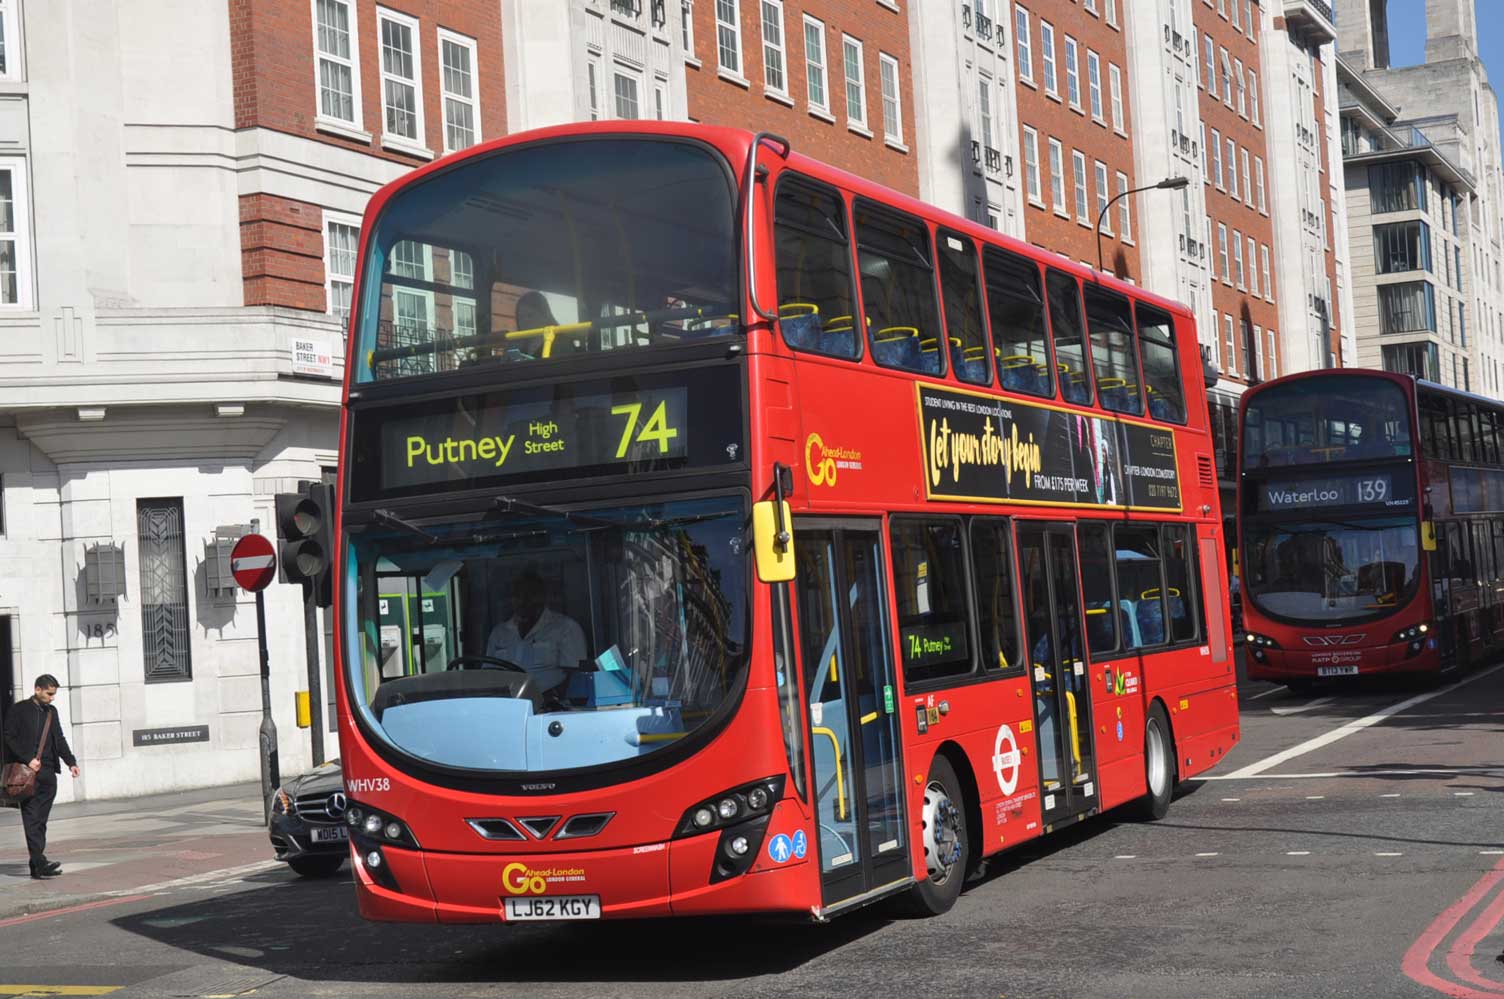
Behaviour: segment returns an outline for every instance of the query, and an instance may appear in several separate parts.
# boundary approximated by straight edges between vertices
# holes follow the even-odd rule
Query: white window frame
[[[1091,227],[1091,221],[1088,216],[1089,208],[1089,193],[1087,189],[1088,178],[1086,166],[1086,157],[1083,151],[1072,149],[1072,178],[1074,185],[1074,200],[1075,216],[1078,223]]]
[[[1264,163],[1261,157],[1255,157],[1255,175],[1258,211],[1262,214],[1267,215],[1267,208]]]
[[[347,15],[349,50],[349,57],[342,57],[323,52],[318,45],[318,0],[310,0],[312,23],[314,62],[314,103],[316,128],[368,142],[372,137],[364,128],[360,80],[359,33],[354,0],[327,0],[344,8]],[[323,112],[321,94],[322,84],[319,67],[321,58],[346,67],[350,72],[353,121],[328,115]]]
[[[1083,5],[1086,12],[1095,16],[1099,14],[1096,0],[1083,0]]]
[[[602,70],[601,61],[598,56],[588,55],[586,61],[587,93],[587,108],[590,120],[600,120],[602,108],[600,99]]]
[[[1239,195],[1237,155],[1237,146],[1234,138],[1228,136],[1225,140],[1227,152],[1225,159],[1225,164],[1228,182],[1228,193],[1234,200],[1240,200]]]
[[[24,47],[20,42],[20,21],[18,7],[18,0],[0,0],[0,29],[4,30],[0,38],[0,55],[3,55],[5,70],[0,76],[0,80],[24,80],[26,76],[25,67],[21,64],[24,57]]]
[[[734,80],[741,81],[745,79],[743,72],[744,56],[742,50],[740,15],[740,0],[712,0],[716,27],[716,52],[718,71],[730,75]],[[728,4],[732,10],[732,19],[728,22],[722,18],[722,4]],[[736,66],[727,66],[723,54],[729,50],[736,60]],[[723,44],[723,39],[729,34],[730,45]]]
[[[33,242],[34,235],[31,225],[28,162],[24,157],[0,157],[0,172],[8,172],[11,177],[13,205],[16,275],[16,301],[12,303],[0,303],[0,311],[29,311],[34,308],[32,264]]]
[[[1234,286],[1239,290],[1246,290],[1246,275],[1244,261],[1244,246],[1242,233],[1236,229],[1232,229],[1230,236],[1233,254],[1234,274]]]
[[[1100,232],[1111,235],[1113,230],[1110,212],[1104,212],[1108,205],[1111,198],[1109,186],[1110,180],[1108,168],[1101,160],[1095,160],[1094,165],[1094,177],[1096,188],[1096,200],[1095,209],[1101,220]]]
[[[828,71],[828,47],[826,43],[826,27],[823,21],[805,14],[802,20],[804,32],[805,50],[806,94],[812,112],[819,112],[827,117],[830,113],[830,91]],[[810,80],[818,69],[819,88],[823,97],[823,101],[817,102],[811,95]],[[815,29],[818,40],[818,61],[811,56],[810,37],[810,28]]]
[[[1208,146],[1211,156],[1211,175],[1215,187],[1219,190],[1225,190],[1222,163],[1222,142],[1220,132],[1213,127],[1211,140]]]
[[[1218,98],[1217,85],[1218,76],[1216,71],[1215,56],[1215,42],[1210,34],[1202,34],[1205,52],[1206,70],[1204,87],[1213,99]]]
[[[1250,150],[1245,146],[1240,152],[1242,175],[1242,190],[1245,203],[1250,206],[1254,204],[1251,172],[1250,167]]]
[[[1026,172],[1026,195],[1030,203],[1042,208],[1044,207],[1040,169],[1038,135],[1037,131],[1026,124],[1023,128],[1023,149]]]
[[[1251,234],[1245,237],[1245,243],[1247,263],[1247,282],[1249,293],[1254,297],[1259,297],[1258,272],[1254,265],[1256,258],[1256,240]]]
[[[1065,37],[1066,79],[1067,86],[1066,93],[1067,102],[1072,109],[1079,111],[1083,110],[1081,99],[1080,58],[1080,46],[1077,40],[1067,33]]]
[[[441,113],[443,124],[443,149],[447,153],[478,144],[483,141],[478,90],[479,86],[478,48],[476,40],[440,27],[437,32],[437,63],[439,70]],[[445,84],[444,46],[445,42],[468,51],[471,96],[463,97],[448,90]],[[449,100],[469,106],[473,125],[473,139],[466,147],[451,147],[449,139]]]
[[[612,117],[619,120],[639,120],[643,119],[642,82],[635,72],[617,64],[612,67]],[[635,114],[629,116],[622,113],[621,105],[623,101],[622,87],[619,85],[623,82],[631,85],[631,102],[635,107]]]
[[[864,55],[863,42],[843,33],[842,38],[843,90],[845,98],[845,109],[848,127],[870,136],[867,124]],[[857,76],[854,81],[850,76],[847,55],[850,48],[855,48]],[[852,105],[851,89],[854,82],[858,93],[858,104],[861,114],[860,118],[853,117],[851,113]]]
[[[1232,81],[1232,75],[1231,58],[1227,49],[1219,46],[1219,57],[1222,69],[1222,83],[1223,89],[1222,100],[1226,107],[1230,109],[1234,108],[1235,96]]]
[[[1111,27],[1118,28],[1118,21],[1117,0],[1105,0],[1106,23]]]
[[[1122,172],[1117,172],[1116,177],[1119,198],[1118,202],[1119,212],[1119,238],[1122,243],[1133,245],[1132,226],[1132,213],[1131,208],[1132,196],[1127,193],[1129,189],[1129,183],[1127,175]]]
[[[1238,354],[1234,317],[1230,314],[1223,313],[1224,327],[1224,349],[1227,355],[1226,366],[1227,373],[1233,376],[1238,376],[1237,358]]]
[[[1268,339],[1266,349],[1266,365],[1270,378],[1278,377],[1280,373],[1277,356],[1277,335],[1275,329],[1269,328],[1264,331]]]
[[[655,77],[652,84],[655,105],[654,109],[656,120],[665,120],[671,117],[672,110],[669,101],[667,81],[661,78]]]
[[[1218,222],[1217,226],[1218,242],[1217,252],[1221,265],[1221,279],[1224,284],[1231,285],[1231,271],[1228,244],[1228,232],[1226,224]]]
[[[1019,67],[1019,80],[1031,85],[1035,83],[1032,55],[1032,39],[1030,25],[1030,12],[1022,6],[1015,6],[1015,29],[1017,52],[1017,63]]]
[[[698,68],[702,65],[695,53],[696,43],[694,29],[694,13],[693,8],[694,0],[681,0],[681,41],[684,51],[684,57],[686,62]]]
[[[1099,54],[1089,48],[1087,52],[1088,86],[1088,104],[1091,116],[1097,123],[1105,125],[1105,107],[1103,99],[1101,61]]]
[[[1059,140],[1052,137],[1048,139],[1049,163],[1051,175],[1052,191],[1051,205],[1054,212],[1065,218],[1069,218],[1068,202],[1065,188],[1063,146]]]
[[[904,135],[901,84],[902,78],[898,61],[895,57],[879,51],[880,84],[880,96],[882,104],[884,141],[902,147]],[[890,130],[889,113],[889,74],[887,70],[891,70],[891,81],[893,92],[891,97],[893,122]]]
[[[1247,69],[1248,87],[1249,117],[1254,127],[1261,127],[1259,108],[1258,79],[1256,71],[1251,67]]]
[[[1237,91],[1236,106],[1238,114],[1243,118],[1247,119],[1247,83],[1243,65],[1241,59],[1234,59],[1234,73]]]
[[[1124,134],[1125,124],[1121,72],[1120,68],[1115,63],[1109,63],[1109,92],[1113,130],[1119,134]]]
[[[1274,302],[1273,285],[1271,277],[1270,256],[1270,248],[1266,245],[1261,245],[1260,250],[1261,266],[1263,281],[1263,296],[1267,302]]]
[[[1058,100],[1061,96],[1058,89],[1059,77],[1056,55],[1055,32],[1053,24],[1040,18],[1041,34],[1041,46],[1043,70],[1043,80],[1046,94]]]
[[[759,0],[759,25],[762,38],[763,71],[765,91],[787,97],[789,93],[789,74],[788,69],[786,20],[782,0]],[[776,11],[778,40],[777,44],[770,43],[768,30],[769,24],[768,16],[771,11]],[[770,65],[771,61],[776,61],[778,74],[782,77],[782,86],[774,85],[770,80]]]
[[[361,220],[358,216],[324,210],[322,231],[323,259],[325,274],[326,314],[339,320],[334,304],[333,288],[337,284],[348,285],[351,291],[351,305],[353,309],[353,299],[355,275],[354,273],[359,254],[359,236]],[[336,274],[332,262],[331,253],[330,230],[335,224],[354,230],[355,242],[351,250],[351,265],[349,274]]]
[[[392,22],[411,32],[411,54],[413,65],[413,77],[409,80],[388,72],[385,66],[384,53],[378,50],[377,55],[378,76],[381,88],[382,145],[403,151],[432,156],[426,144],[426,127],[424,111],[423,74],[421,62],[420,25],[418,19],[401,12],[378,6],[376,10],[377,18],[377,44],[379,50],[382,44],[382,27],[384,22]],[[414,97],[414,120],[416,136],[411,138],[390,132],[387,128],[387,111],[386,86],[389,80],[412,88]]]
[[[994,120],[992,111],[991,92],[993,81],[987,75],[978,75],[978,130],[984,150],[997,148]]]

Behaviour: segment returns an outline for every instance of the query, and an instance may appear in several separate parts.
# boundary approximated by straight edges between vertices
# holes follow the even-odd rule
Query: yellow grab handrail
[[[824,735],[831,740],[835,756],[835,773],[837,786],[838,804],[838,819],[845,820],[847,811],[847,801],[845,789],[841,749],[835,733],[831,729],[824,727],[811,727],[812,734]]]

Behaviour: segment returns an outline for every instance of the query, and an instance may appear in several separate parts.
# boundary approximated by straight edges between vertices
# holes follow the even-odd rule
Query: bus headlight
[[[401,820],[391,815],[363,805],[352,803],[348,804],[345,820],[351,829],[352,835],[359,838],[362,850],[368,850],[372,841],[390,847],[418,849],[419,845],[411,829]]]
[[[786,776],[778,775],[728,790],[699,802],[687,809],[677,826],[674,834],[676,838],[724,829],[729,826],[770,815],[773,807],[781,797]]]
[[[1392,640],[1394,642],[1418,641],[1430,630],[1428,622],[1421,623],[1408,627],[1397,632]]]
[[[1277,649],[1281,647],[1271,638],[1260,634],[1249,632],[1246,636],[1247,644],[1260,648],[1267,648]]]

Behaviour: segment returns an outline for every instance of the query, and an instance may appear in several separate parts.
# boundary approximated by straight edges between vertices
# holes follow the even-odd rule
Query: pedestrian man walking
[[[57,777],[61,770],[61,763],[66,763],[73,777],[78,778],[80,770],[63,732],[57,710],[52,704],[58,689],[58,680],[48,673],[36,678],[33,697],[16,704],[6,719],[4,738],[7,754],[11,760],[26,761],[35,774],[35,793],[21,804],[22,823],[30,858],[31,878],[40,879],[61,874],[61,864],[47,860],[45,853],[47,822],[57,791]]]

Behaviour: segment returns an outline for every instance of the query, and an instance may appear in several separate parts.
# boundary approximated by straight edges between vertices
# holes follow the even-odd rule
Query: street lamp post
[[[1157,183],[1120,192],[1106,203],[1099,214],[1096,224],[1096,238],[1098,254],[1098,270],[1104,272],[1101,242],[1101,226],[1104,219],[1114,204],[1121,198],[1144,191],[1158,189],[1183,189],[1189,185],[1189,179],[1183,176],[1175,176],[1164,179]]]

